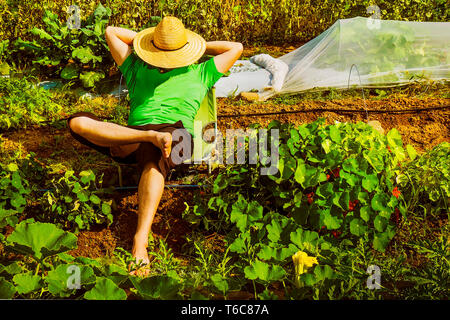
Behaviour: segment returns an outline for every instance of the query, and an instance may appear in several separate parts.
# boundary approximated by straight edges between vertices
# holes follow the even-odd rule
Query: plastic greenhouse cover
[[[450,80],[450,22],[417,22],[385,20],[357,17],[349,19],[340,19],[320,35],[297,49],[279,58],[289,66],[289,70],[286,76],[282,89],[278,92],[267,88],[270,84],[271,75],[268,71],[261,68],[252,69],[249,61],[243,70],[231,70],[230,76],[220,79],[216,84],[216,96],[229,96],[231,89],[235,95],[242,91],[259,90],[259,99],[264,100],[276,94],[294,93],[317,88],[345,88],[349,85],[361,85],[365,87],[382,87],[400,85],[416,80]],[[242,66],[244,61],[238,61],[236,65]]]

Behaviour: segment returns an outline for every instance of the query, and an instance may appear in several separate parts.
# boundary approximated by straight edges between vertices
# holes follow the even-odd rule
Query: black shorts
[[[172,154],[167,158],[163,157],[161,150],[153,144],[149,142],[140,143],[138,149],[134,151],[126,157],[122,157],[112,156],[110,148],[97,145],[72,131],[69,125],[68,125],[71,135],[81,143],[98,151],[119,163],[126,164],[138,164],[141,171],[148,162],[151,162],[157,165],[165,179],[170,170],[181,164],[172,162]],[[176,149],[180,150],[188,150],[189,147],[192,155],[193,150],[193,140],[192,136],[184,127],[181,121],[178,121],[174,123],[154,124],[150,124],[139,126],[126,126],[129,128],[140,130],[151,130],[163,132],[169,132],[172,134],[175,129],[180,129],[185,131],[178,141],[172,141],[172,152],[175,146],[182,144]],[[88,112],[79,112],[74,114],[73,114],[67,119],[68,123],[73,118],[82,116],[90,118],[94,120],[103,121],[93,114]],[[182,151],[178,157],[183,157]],[[183,139],[183,136],[190,137],[187,139]]]

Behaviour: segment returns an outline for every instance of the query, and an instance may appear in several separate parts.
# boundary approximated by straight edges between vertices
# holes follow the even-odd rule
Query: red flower
[[[388,144],[387,148],[390,153],[391,151],[390,146]]]
[[[359,201],[357,199],[353,201],[349,201],[349,211],[353,211],[356,205]]]
[[[312,193],[308,193],[307,196],[307,200],[310,205],[313,201],[313,198],[314,192],[310,192]]]
[[[400,212],[398,208],[395,208],[394,215],[390,218],[395,221],[395,222],[397,225],[400,219]]]
[[[399,197],[401,193],[398,189],[398,187],[395,187],[392,192],[393,195],[397,198]]]
[[[334,230],[334,231],[331,232],[331,233],[336,239],[340,237],[339,236],[343,233],[342,232]]]
[[[327,180],[329,180],[330,176],[328,173],[326,176]]]
[[[332,172],[335,177],[339,177],[340,168],[334,168],[336,169],[332,170]]]

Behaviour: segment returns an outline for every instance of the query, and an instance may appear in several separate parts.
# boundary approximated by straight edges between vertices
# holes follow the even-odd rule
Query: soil
[[[342,122],[351,122],[355,123],[360,121],[367,122],[373,120],[379,121],[386,133],[393,128],[397,129],[401,135],[404,145],[410,144],[421,153],[445,141],[450,142],[450,109],[425,111],[401,114],[377,113],[369,113],[367,118],[366,112],[358,112],[352,113],[335,111],[337,112],[320,111],[314,110],[319,108],[334,109],[375,110],[405,110],[415,108],[427,108],[450,105],[450,99],[434,98],[425,99],[400,97],[390,97],[382,100],[345,99],[326,101],[304,101],[295,105],[289,105],[252,102],[238,108],[234,105],[230,105],[228,99],[218,99],[218,129],[224,133],[227,129],[245,128],[254,123],[259,123],[264,126],[275,119],[281,122],[288,122],[297,125],[314,121],[321,117],[325,118],[327,124],[333,124],[337,121]],[[307,112],[277,115],[236,117],[220,117],[224,115],[231,115],[286,111],[305,110]]]

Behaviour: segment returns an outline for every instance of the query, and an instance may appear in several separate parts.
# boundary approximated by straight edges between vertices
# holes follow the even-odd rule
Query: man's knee
[[[71,119],[70,119],[68,124],[71,130],[76,133],[78,134],[82,134],[84,131],[86,127],[86,123],[90,120],[88,117],[80,116],[79,117],[75,117]]]

